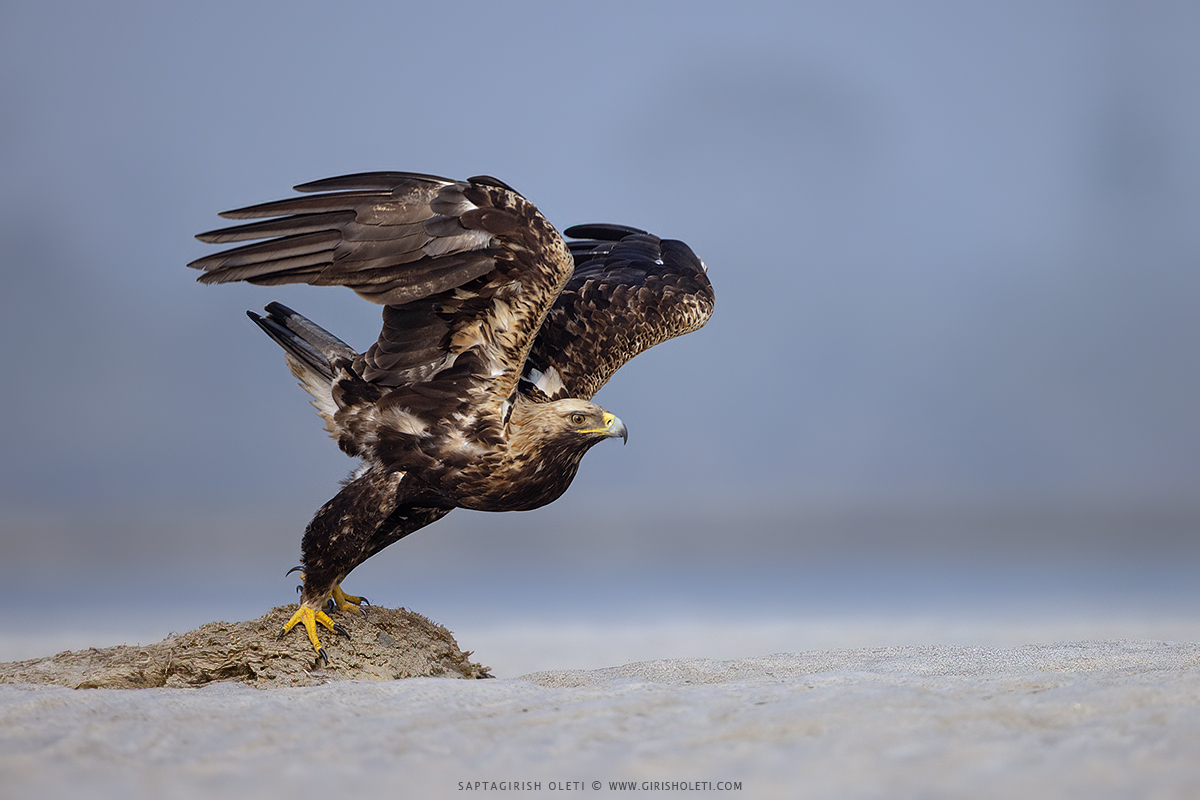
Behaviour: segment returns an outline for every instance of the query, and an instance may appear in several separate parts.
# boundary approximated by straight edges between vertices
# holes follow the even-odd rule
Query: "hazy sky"
[[[343,290],[196,285],[186,262],[212,250],[191,237],[220,224],[216,211],[286,196],[294,183],[360,170],[409,170],[463,177],[488,172],[518,188],[560,227],[593,220],[630,224],[688,242],[708,264],[718,303],[710,326],[634,360],[596,398],[629,425],[630,445],[592,450],[572,492],[585,499],[668,495],[687,505],[752,492],[788,501],[829,493],[860,497],[1005,491],[1071,495],[1185,496],[1200,480],[1200,102],[1200,5],[1182,2],[830,3],[236,3],[189,4],[8,2],[0,16],[0,242],[5,289],[0,294],[0,365],[7,430],[0,456],[0,500],[10,519],[61,512],[118,530],[120,512],[240,508],[299,527],[353,465],[332,446],[272,344],[243,313],[280,299],[362,348],[378,333],[379,311]]]

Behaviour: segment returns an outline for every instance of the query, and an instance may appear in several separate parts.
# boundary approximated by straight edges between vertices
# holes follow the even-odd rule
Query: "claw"
[[[348,639],[351,638],[349,633],[342,625],[334,623],[333,630],[337,633],[343,636]]]
[[[328,666],[329,661],[325,651],[323,648],[318,648],[317,651],[318,658],[314,665],[315,669],[321,666]]]

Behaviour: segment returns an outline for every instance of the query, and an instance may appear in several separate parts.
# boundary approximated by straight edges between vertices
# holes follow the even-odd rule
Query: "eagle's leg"
[[[320,659],[329,662],[317,636],[317,624],[348,636],[344,629],[334,623],[323,609],[330,603],[338,610],[352,609],[361,613],[365,598],[349,595],[340,589],[341,581],[359,564],[400,538],[440,518],[449,512],[450,508],[419,506],[398,502],[398,492],[404,473],[374,468],[349,483],[316,513],[306,530],[302,542],[303,584],[300,608],[285,627],[284,634],[303,621],[310,640]]]

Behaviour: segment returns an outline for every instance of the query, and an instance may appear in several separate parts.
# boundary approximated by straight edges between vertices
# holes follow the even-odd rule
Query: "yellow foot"
[[[366,616],[366,610],[360,607],[364,605],[370,606],[370,602],[366,598],[347,594],[341,589],[340,584],[335,584],[332,591],[331,601],[337,611],[352,611]]]
[[[328,665],[328,658],[317,637],[316,624],[318,622],[328,629],[349,637],[345,629],[333,622],[328,615],[321,611],[302,604],[291,618],[284,626],[280,634],[280,639],[299,623],[303,623],[309,639],[316,651],[318,657],[324,664]]]

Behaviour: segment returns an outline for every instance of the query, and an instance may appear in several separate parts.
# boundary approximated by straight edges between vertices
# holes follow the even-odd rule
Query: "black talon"
[[[296,588],[296,593],[301,595],[303,587],[302,585],[297,585]]]
[[[339,624],[335,624],[333,629],[337,633],[349,639],[351,638],[349,633],[343,626]]]
[[[326,607],[327,613],[332,613],[337,611],[337,607],[333,599],[331,598],[326,601]]]
[[[322,662],[324,666],[328,666],[329,661],[324,649],[322,648],[318,648],[317,652],[318,656],[317,662],[313,666],[319,668],[319,663]]]
[[[290,569],[285,573],[285,577],[290,574],[294,572],[301,571],[304,567],[301,565],[297,565]]]

